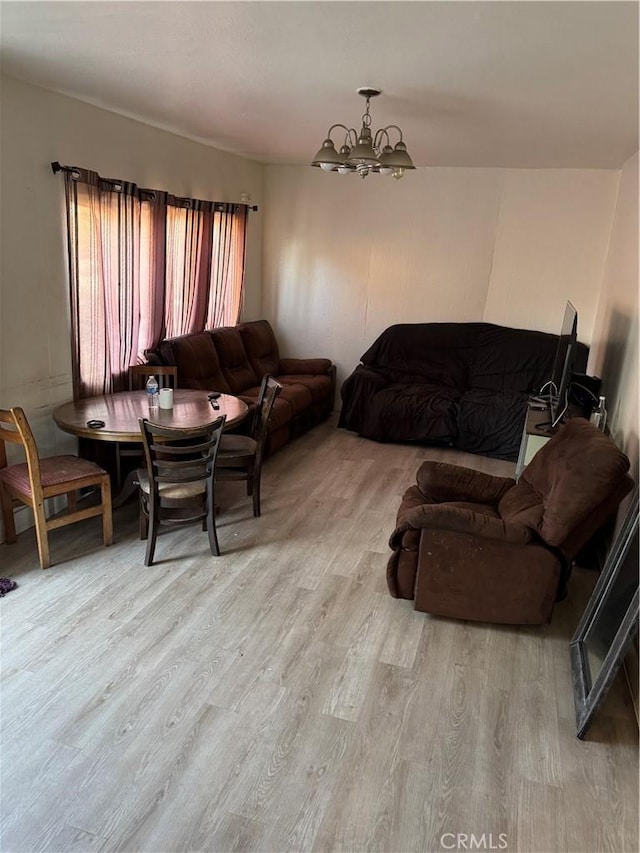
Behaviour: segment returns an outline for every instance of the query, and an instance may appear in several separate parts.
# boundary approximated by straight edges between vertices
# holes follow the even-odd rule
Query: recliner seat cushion
[[[307,388],[314,402],[321,402],[326,401],[330,396],[333,403],[332,390],[333,384],[331,378],[326,375],[279,375],[277,378],[279,382],[285,386],[292,385],[302,385]]]
[[[293,414],[297,415],[309,408],[312,403],[312,395],[308,388],[299,383],[288,383],[283,385],[282,391],[280,393],[279,397],[287,401],[291,407]]]

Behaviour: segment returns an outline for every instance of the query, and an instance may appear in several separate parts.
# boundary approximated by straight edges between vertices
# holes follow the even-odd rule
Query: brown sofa
[[[270,372],[284,388],[276,400],[270,419],[267,451],[272,452],[296,436],[309,429],[327,417],[334,408],[336,373],[335,365],[327,358],[300,359],[281,358],[277,341],[272,328],[265,319],[167,339],[160,342],[156,349],[145,353],[150,364],[176,365],[178,372],[177,387],[203,389],[236,395],[249,404],[251,411],[255,405],[263,376]]]
[[[616,509],[634,483],[628,475],[629,461],[610,439],[583,418],[570,419],[537,453],[518,481],[444,463],[424,462],[417,472],[417,484],[409,488],[404,495],[390,543],[393,552],[387,568],[388,589],[393,597],[414,599],[416,610],[453,618],[511,624],[541,624],[549,620],[555,602],[578,552]]]

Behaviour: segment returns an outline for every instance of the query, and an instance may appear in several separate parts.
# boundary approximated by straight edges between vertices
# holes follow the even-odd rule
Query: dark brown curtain
[[[74,396],[79,398],[126,389],[128,366],[144,360],[144,350],[155,346],[161,338],[232,324],[238,321],[243,299],[247,206],[174,197],[163,191],[138,188],[136,184],[100,177],[97,173],[82,169],[64,167],[67,212]]]

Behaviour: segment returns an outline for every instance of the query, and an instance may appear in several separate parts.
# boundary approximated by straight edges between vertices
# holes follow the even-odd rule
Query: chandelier
[[[359,134],[354,129],[338,123],[331,126],[321,147],[310,164],[326,171],[336,171],[341,174],[358,173],[363,179],[371,172],[387,175],[391,175],[397,179],[402,178],[406,170],[415,168],[404,143],[401,129],[394,124],[378,129],[373,135],[371,130],[370,99],[381,94],[381,90],[366,87],[357,89],[358,94],[366,99],[366,108],[362,118],[362,127]],[[344,142],[337,152],[330,133],[338,127],[345,131]],[[390,131],[397,131],[400,137],[393,148],[391,144]]]

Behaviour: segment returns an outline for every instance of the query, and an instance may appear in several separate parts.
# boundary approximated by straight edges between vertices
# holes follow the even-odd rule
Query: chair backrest
[[[619,450],[612,440],[583,418],[570,418],[537,453],[523,472],[518,485],[533,491],[543,503],[538,533],[547,544],[559,548],[566,557],[573,558],[596,531],[616,509],[618,505],[634,485],[627,472],[630,464],[627,456]]]
[[[139,420],[146,463],[151,489],[157,498],[160,484],[184,484],[202,481],[208,482],[208,487],[212,488],[213,476],[220,440],[226,419],[224,415],[209,425],[195,428],[172,428],[141,418]]]
[[[268,427],[269,421],[275,400],[282,390],[282,385],[269,374],[265,374],[262,381],[255,412],[254,417],[252,436],[256,442],[256,456],[261,457],[268,432]]]
[[[154,365],[147,364],[143,365],[133,365],[129,367],[128,378],[129,376],[129,390],[137,390],[144,389],[148,377],[153,375],[157,379],[159,388],[169,387],[174,388],[177,386],[177,367],[174,365]]]
[[[6,442],[21,445],[25,453],[31,487],[34,500],[42,499],[42,490],[39,455],[35,439],[23,409],[19,407],[15,407],[8,410],[0,410],[0,468],[7,467]]]

